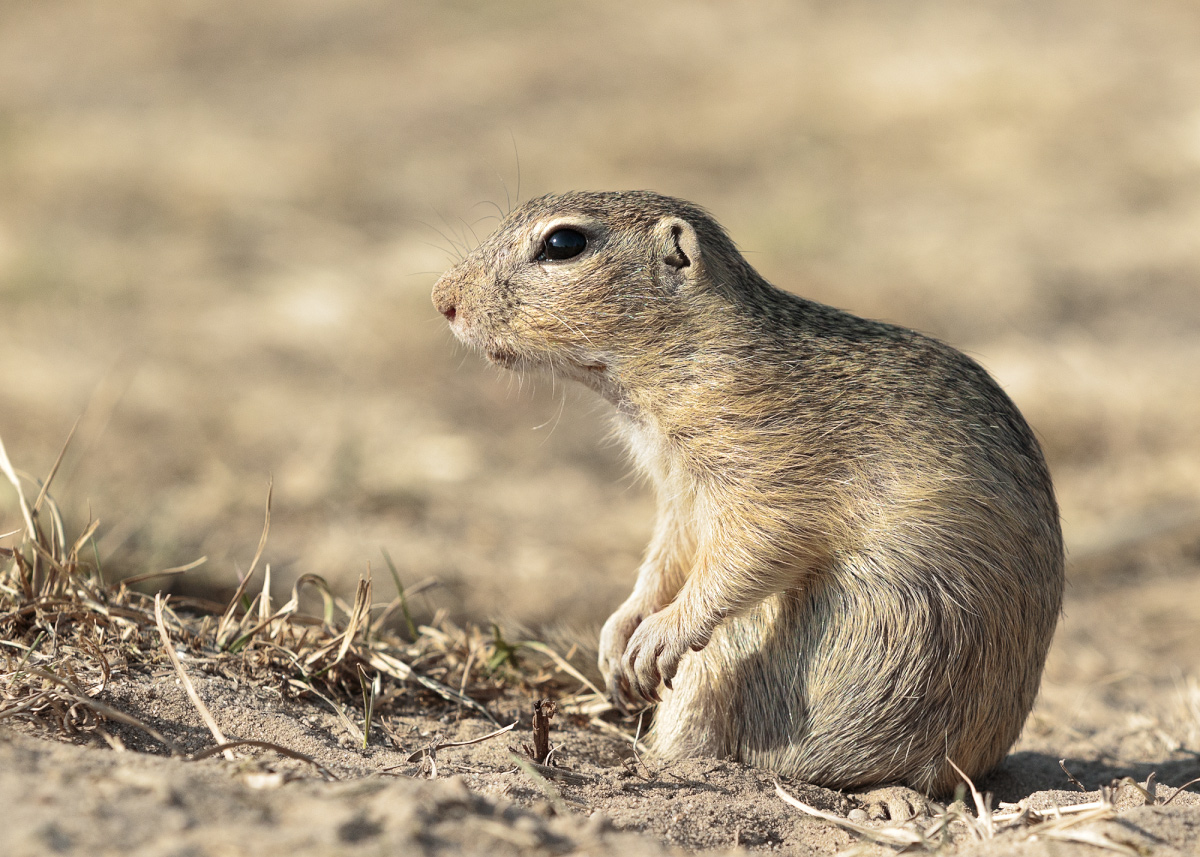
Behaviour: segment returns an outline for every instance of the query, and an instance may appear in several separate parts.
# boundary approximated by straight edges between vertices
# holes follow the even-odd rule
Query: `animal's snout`
[[[458,290],[453,285],[442,278],[435,285],[432,295],[432,299],[435,307],[449,322],[453,323],[457,317]]]

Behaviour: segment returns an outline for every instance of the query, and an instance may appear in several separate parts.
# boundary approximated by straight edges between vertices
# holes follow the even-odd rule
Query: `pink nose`
[[[453,323],[456,317],[456,309],[452,304],[451,306],[441,309],[441,312],[448,321],[449,322]]]

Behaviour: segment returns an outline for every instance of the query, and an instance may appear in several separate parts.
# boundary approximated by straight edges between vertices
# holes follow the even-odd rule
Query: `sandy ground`
[[[1070,788],[1058,758],[1091,790],[1123,775],[1178,785],[1200,774],[1200,49],[1200,12],[1178,0],[933,3],[657,4],[653,5],[299,3],[6,4],[0,14],[0,434],[19,467],[44,475],[76,418],[83,418],[56,485],[73,522],[100,517],[98,554],[110,575],[209,559],[174,587],[227,595],[255,549],[268,480],[275,480],[270,562],[281,595],[299,573],[322,573],[346,591],[389,550],[407,584],[438,578],[429,603],[465,620],[500,620],[587,638],[628,590],[653,509],[607,436],[605,407],[583,392],[504,376],[454,345],[427,297],[458,245],[490,230],[491,206],[519,196],[576,188],[649,187],[704,203],[772,282],[822,301],[931,332],[975,356],[1000,379],[1043,439],[1059,493],[1070,557],[1068,602],[1037,709],[993,789],[1002,800]],[[443,803],[517,850],[591,848],[614,833],[489,803],[494,797],[534,808],[541,797],[487,755],[445,765],[481,798],[390,780],[362,801],[384,834],[337,840],[358,799],[310,780],[246,792],[235,767],[37,744],[4,733],[0,782],[21,848],[101,852],[117,829],[80,822],[57,840],[45,825],[73,817],[73,782],[87,786],[89,812],[125,818],[137,853],[201,853],[235,817],[282,849],[382,849],[418,836],[429,851],[489,851],[488,841],[437,831]],[[600,794],[617,782],[615,746],[581,728],[563,743],[577,766],[605,780],[581,797],[562,787],[575,815],[601,809],[615,824],[693,849],[748,845],[822,853],[851,845],[854,838],[782,811],[758,772],[697,767],[676,774],[690,782],[731,782],[705,815],[684,787],[634,788],[624,803]],[[1200,811],[1183,798],[1121,816],[1131,842],[1165,854],[1196,848]],[[386,762],[347,752],[326,723],[326,764],[356,777]],[[411,796],[422,821],[390,816],[392,795]],[[16,505],[0,493],[0,533],[15,529]],[[126,703],[137,707],[145,677],[127,676]],[[308,846],[280,832],[313,824]],[[135,832],[136,820],[161,819],[155,835]],[[236,696],[222,713],[240,723]]]

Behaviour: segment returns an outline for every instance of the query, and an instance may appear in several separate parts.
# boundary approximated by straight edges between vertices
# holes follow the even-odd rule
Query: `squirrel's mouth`
[[[505,368],[513,368],[518,362],[520,358],[515,352],[508,349],[495,347],[485,349],[485,354],[488,360],[495,364]]]
[[[522,364],[529,366],[529,361],[511,349],[499,346],[494,346],[483,349],[486,357],[490,362],[503,368],[512,369]],[[607,364],[597,361],[582,362],[566,359],[566,363],[577,370],[584,376],[604,375],[608,368]]]

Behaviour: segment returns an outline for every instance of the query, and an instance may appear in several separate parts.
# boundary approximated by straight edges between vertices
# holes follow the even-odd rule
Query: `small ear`
[[[699,274],[701,266],[701,255],[699,239],[692,225],[678,217],[665,217],[655,225],[655,236],[661,264],[667,269],[666,273],[673,278],[679,277],[692,279]]]

